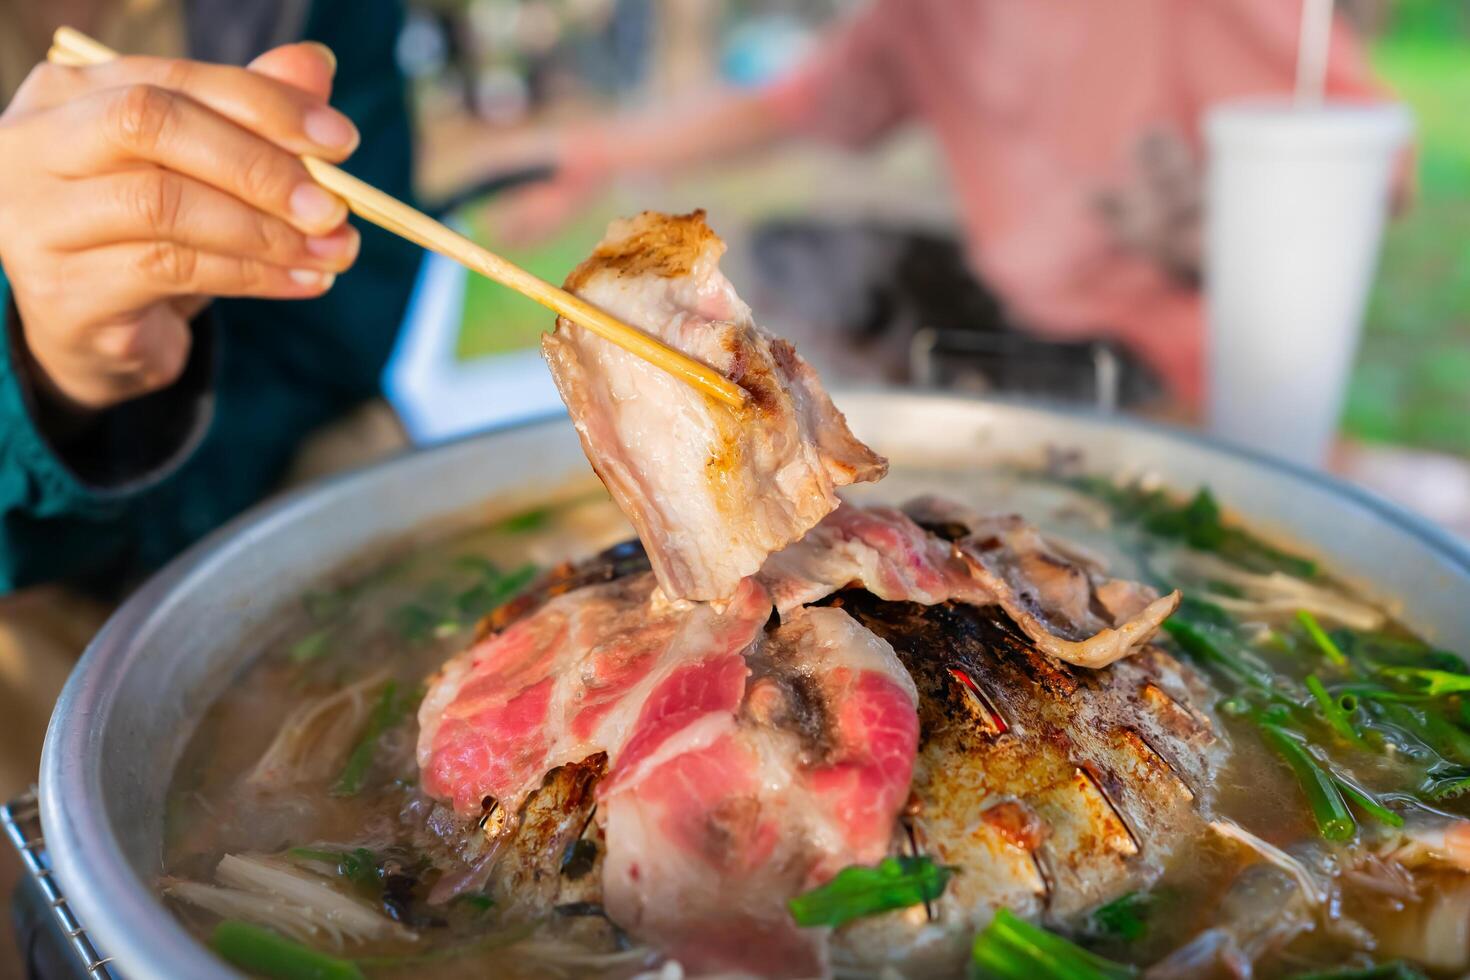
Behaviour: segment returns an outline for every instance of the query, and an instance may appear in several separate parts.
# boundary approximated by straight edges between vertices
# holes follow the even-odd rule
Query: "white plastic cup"
[[[1394,103],[1297,105],[1284,100],[1225,104],[1210,110],[1205,122],[1208,159],[1205,268],[1208,316],[1208,410],[1211,430],[1221,438],[1315,467],[1324,463],[1337,428],[1388,210],[1396,160],[1413,129],[1407,108]]]

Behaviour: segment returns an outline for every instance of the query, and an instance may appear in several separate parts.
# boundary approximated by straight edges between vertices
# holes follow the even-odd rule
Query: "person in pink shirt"
[[[1039,334],[1058,338],[1109,337],[1124,343],[1156,371],[1184,404],[1197,405],[1202,391],[1203,310],[1199,284],[1199,137],[1203,112],[1221,99],[1287,94],[1292,88],[1300,6],[1289,0],[874,0],[836,28],[796,72],[761,90],[716,94],[682,111],[638,119],[613,119],[560,134],[555,180],[521,192],[502,213],[504,227],[527,238],[542,234],[566,219],[613,176],[634,172],[668,172],[804,135],[862,149],[909,120],[923,122],[937,139],[954,191],[970,264],[978,278],[1001,297],[1011,317]],[[1333,35],[1327,91],[1333,98],[1370,99],[1380,96],[1358,40],[1340,18]]]

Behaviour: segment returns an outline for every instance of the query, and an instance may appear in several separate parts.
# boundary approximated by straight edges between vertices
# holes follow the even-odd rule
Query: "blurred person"
[[[930,127],[959,201],[959,222],[972,272],[1006,304],[1009,318],[1042,335],[1058,338],[1110,337],[1133,349],[1187,407],[1199,405],[1202,375],[1203,307],[1200,289],[1200,122],[1207,107],[1220,100],[1291,92],[1300,4],[1281,0],[1113,0],[1103,4],[1067,0],[872,0],[834,30],[793,74],[759,90],[719,92],[663,113],[588,123],[555,134],[553,154],[557,177],[493,207],[492,221],[511,240],[532,241],[555,230],[617,176],[638,173],[666,174],[806,136],[863,149],[910,120]],[[1356,36],[1342,22],[1335,24],[1327,92],[1333,97],[1368,98],[1378,95]]]
[[[411,198],[411,137],[405,92],[392,55],[402,16],[394,0],[234,1],[224,0],[0,0],[0,309],[7,331],[0,360],[0,624],[0,797],[20,790],[34,775],[40,739],[58,685],[111,602],[132,582],[276,487],[304,436],[373,397],[417,270],[418,250],[385,232],[348,223],[346,206],[311,182],[297,155],[309,153],[335,162],[398,198]],[[98,67],[66,68],[44,64],[51,32],[65,22],[130,55]],[[392,442],[396,432],[379,419],[368,439]]]

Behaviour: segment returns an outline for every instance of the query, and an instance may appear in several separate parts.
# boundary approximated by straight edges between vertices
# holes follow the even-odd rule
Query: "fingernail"
[[[335,279],[335,274],[311,269],[294,269],[289,272],[290,278],[299,285],[304,287],[326,289],[330,288]]]
[[[356,147],[359,137],[355,126],[345,117],[333,110],[323,108],[313,110],[308,113],[303,123],[306,134],[311,140],[324,148],[341,151],[351,150]]]
[[[342,206],[337,199],[314,183],[304,183],[297,186],[290,195],[289,204],[292,213],[302,221],[312,224],[324,223],[340,215]]]
[[[360,235],[352,226],[345,226],[344,230],[325,236],[309,236],[306,240],[306,248],[311,254],[320,258],[336,258],[354,254],[358,248]]]
[[[335,75],[338,63],[334,51],[329,47],[321,42],[313,41],[307,41],[306,44],[317,50],[328,64],[330,72]]]

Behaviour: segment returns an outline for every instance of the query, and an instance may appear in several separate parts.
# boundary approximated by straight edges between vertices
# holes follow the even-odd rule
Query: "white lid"
[[[1309,149],[1394,148],[1405,142],[1413,131],[1413,118],[1407,107],[1399,103],[1381,102],[1328,102],[1312,105],[1300,105],[1288,99],[1272,98],[1219,103],[1207,111],[1203,128],[1208,142],[1214,148]]]

